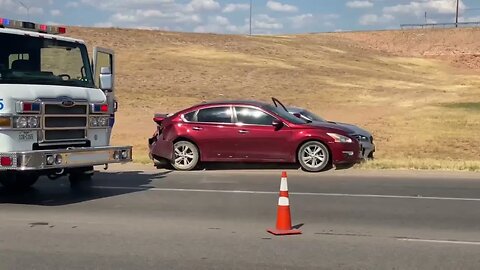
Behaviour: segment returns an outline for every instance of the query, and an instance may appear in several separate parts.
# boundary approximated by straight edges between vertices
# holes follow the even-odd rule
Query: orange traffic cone
[[[278,205],[277,211],[277,215],[276,228],[274,229],[267,229],[268,232],[277,235],[286,235],[299,234],[303,233],[300,230],[292,228],[290,211],[288,190],[287,177],[287,173],[284,171],[282,174],[280,189]]]

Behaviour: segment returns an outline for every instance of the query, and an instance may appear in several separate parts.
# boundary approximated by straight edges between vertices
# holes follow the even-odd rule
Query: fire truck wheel
[[[35,184],[39,177],[35,174],[29,173],[7,172],[5,173],[1,173],[0,176],[0,182],[5,188],[13,190],[23,190],[27,189],[33,185]]]
[[[81,169],[77,171],[74,171],[69,174],[69,178],[70,184],[72,188],[86,188],[91,186],[93,174],[93,168],[84,168],[86,169]]]

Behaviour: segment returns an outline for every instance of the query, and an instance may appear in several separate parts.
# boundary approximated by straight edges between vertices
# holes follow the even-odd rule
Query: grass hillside
[[[91,48],[95,45],[113,48],[117,54],[117,75],[116,83],[120,106],[113,139],[116,144],[134,144],[136,161],[146,161],[147,138],[152,134],[154,128],[152,117],[154,112],[172,112],[205,100],[233,98],[269,100],[273,95],[288,104],[306,107],[328,119],[355,123],[373,132],[377,146],[377,160],[365,166],[388,168],[459,169],[480,170],[480,137],[476,135],[480,128],[480,74],[478,69],[476,50],[480,44],[480,30],[462,29],[419,31],[402,31],[248,37],[244,36],[180,33],[140,30],[72,28],[69,35],[85,40]]]

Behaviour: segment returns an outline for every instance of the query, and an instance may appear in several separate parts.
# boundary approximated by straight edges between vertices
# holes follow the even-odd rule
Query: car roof
[[[270,104],[267,104],[269,103],[259,101],[251,100],[220,100],[216,101],[204,102],[196,105],[195,107],[211,106],[211,105],[215,106],[216,105],[242,105],[253,106],[262,107]]]

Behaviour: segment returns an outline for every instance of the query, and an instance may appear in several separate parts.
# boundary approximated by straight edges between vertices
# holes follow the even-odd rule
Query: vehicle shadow
[[[300,170],[304,171],[299,164],[283,163],[206,163],[199,166],[197,170],[217,171],[226,170]],[[347,170],[353,168],[356,164],[346,164],[342,165],[338,165],[334,168],[330,167],[325,168],[322,172],[337,170]]]
[[[299,164],[281,163],[225,163],[206,163],[201,165],[198,169],[199,170],[215,171],[216,170],[299,170],[300,168]]]
[[[167,171],[155,174],[145,174],[141,171],[135,171],[131,172],[100,172],[94,175],[91,185],[80,188],[72,189],[65,176],[55,181],[51,181],[46,178],[42,178],[32,187],[23,191],[13,191],[0,187],[0,204],[17,204],[28,205],[51,206],[59,206],[73,204],[133,193],[141,192],[152,188],[150,185],[153,180],[161,179],[165,178],[170,171]]]

